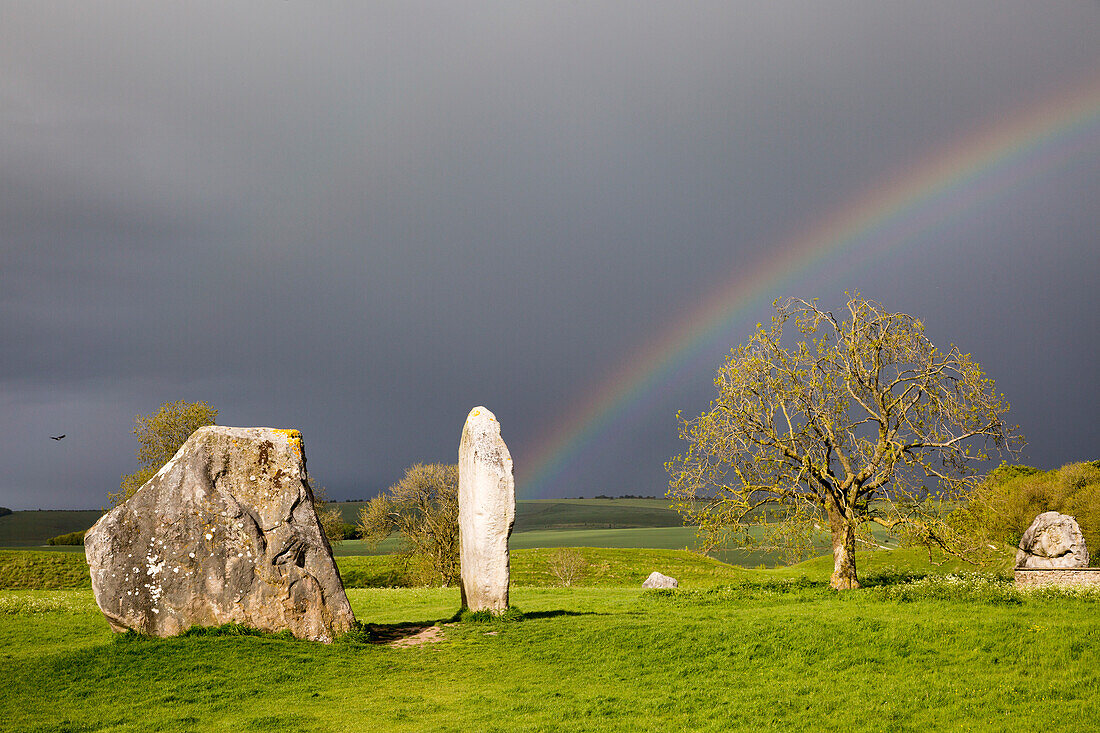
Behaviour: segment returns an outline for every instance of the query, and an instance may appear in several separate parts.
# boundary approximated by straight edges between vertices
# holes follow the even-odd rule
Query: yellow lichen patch
[[[289,444],[300,457],[302,454],[302,442],[300,430],[295,429],[274,429],[275,432],[283,433],[287,436]]]

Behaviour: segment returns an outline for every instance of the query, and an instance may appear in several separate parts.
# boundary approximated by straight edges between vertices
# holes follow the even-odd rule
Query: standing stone
[[[299,638],[327,641],[351,628],[355,621],[328,543],[319,524],[307,483],[301,435],[297,430],[208,426],[195,431],[170,461],[132,497],[103,516],[84,537],[95,599],[114,631],[132,630],[154,636],[173,636],[194,625],[211,626],[234,622],[270,632],[289,630]]]
[[[500,426],[492,412],[483,407],[475,407],[469,414],[463,429],[459,449],[459,519],[461,554],[461,585],[463,606],[472,611],[487,610],[498,613],[505,611],[509,604],[509,557],[508,540],[513,527],[515,512],[515,495],[512,458],[500,434]]]
[[[1016,557],[1016,567],[1040,569],[1076,568],[1088,567],[1090,559],[1081,531],[1074,517],[1050,511],[1038,515],[1022,537]]]
[[[678,588],[678,583],[677,579],[664,575],[657,571],[653,571],[642,584],[642,588]]]

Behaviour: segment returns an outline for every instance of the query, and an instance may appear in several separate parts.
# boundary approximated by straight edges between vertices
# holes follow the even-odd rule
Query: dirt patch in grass
[[[406,624],[387,625],[383,624],[368,624],[371,643],[385,645],[396,648],[403,648],[414,647],[444,640],[443,629],[438,625]],[[455,624],[446,624],[450,627]]]

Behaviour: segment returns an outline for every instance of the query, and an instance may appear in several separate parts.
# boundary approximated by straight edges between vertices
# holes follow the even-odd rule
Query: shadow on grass
[[[573,616],[602,615],[592,611],[579,611],[557,610],[546,611],[528,612],[524,614],[526,619],[542,619]]]
[[[931,573],[924,571],[914,571],[887,567],[861,574],[859,578],[861,587],[868,588],[909,584],[929,577]]]
[[[366,643],[382,645],[390,644],[415,637],[438,624],[434,621],[424,621],[422,622],[405,622],[397,624],[378,624],[368,623],[363,625],[368,635]]]

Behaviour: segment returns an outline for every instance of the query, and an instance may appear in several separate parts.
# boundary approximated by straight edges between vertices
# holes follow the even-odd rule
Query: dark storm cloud
[[[872,4],[381,4],[324,7],[303,3],[24,6],[0,11],[0,372],[6,457],[0,467],[0,505],[97,506],[132,463],[131,419],[169,399],[204,399],[220,408],[222,424],[295,426],[305,431],[312,472],[337,496],[368,494],[393,482],[412,461],[452,461],[464,413],[481,402],[496,412],[519,462],[573,400],[734,272],[768,261],[777,242],[969,132],[1100,72],[1095,6],[927,2],[901,7]],[[1096,276],[1098,164],[1093,156],[946,230],[942,243],[839,275],[811,274],[800,293],[836,303],[852,287],[919,314],[978,356],[993,375],[1025,393],[1013,401],[1042,466],[1091,456],[1085,408],[1099,401],[1089,378],[1097,311],[1085,295]],[[723,347],[715,345],[698,370],[637,421],[617,426],[554,490],[567,494],[661,492],[663,461],[677,448],[672,413],[702,408]],[[1044,369],[1056,378],[1034,387]],[[60,445],[43,436],[69,432]]]

